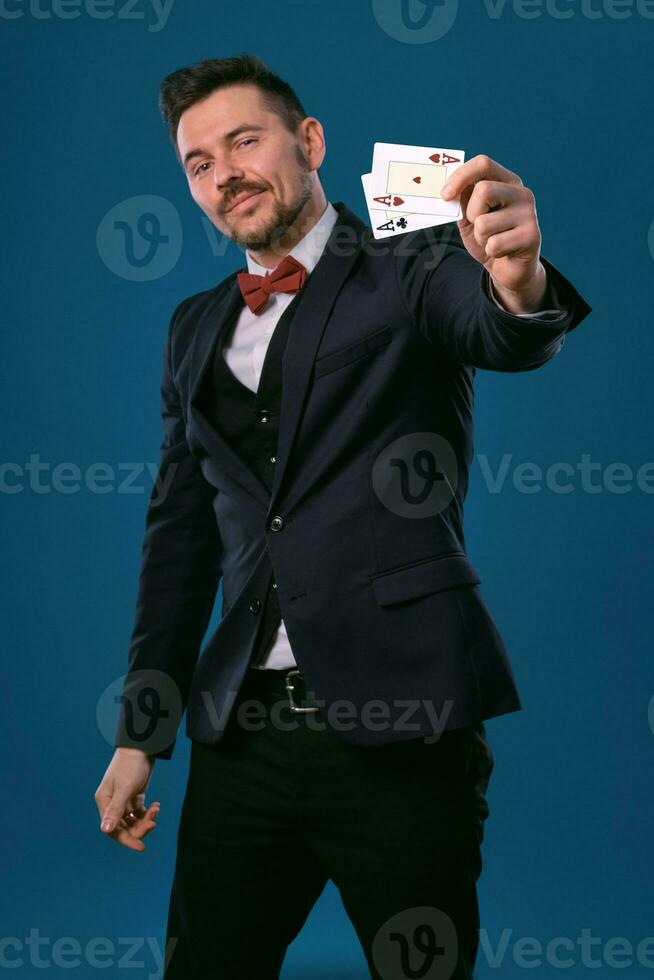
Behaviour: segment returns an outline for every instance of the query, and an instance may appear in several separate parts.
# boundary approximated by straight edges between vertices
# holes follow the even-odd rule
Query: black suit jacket
[[[216,287],[186,298],[172,314],[165,348],[162,387],[163,438],[159,482],[169,490],[148,505],[134,630],[115,745],[138,745],[160,758],[170,758],[181,713],[187,708],[186,735],[210,745],[221,739],[229,709],[248,666],[255,626],[251,603],[264,595],[274,573],[281,610],[295,658],[335,728],[351,743],[370,746],[459,727],[522,708],[506,651],[481,594],[479,576],[466,554],[462,512],[473,449],[473,382],[476,369],[512,372],[536,369],[559,353],[566,335],[588,315],[590,307],[562,274],[542,258],[563,310],[559,319],[523,319],[501,310],[487,295],[487,273],[464,249],[456,222],[380,241],[344,204],[336,203],[339,217],[323,254],[298,299],[283,360],[283,387],[275,477],[271,493],[213,426],[199,396],[221,328],[243,303],[234,272]],[[223,586],[223,618],[198,657],[220,580]]]

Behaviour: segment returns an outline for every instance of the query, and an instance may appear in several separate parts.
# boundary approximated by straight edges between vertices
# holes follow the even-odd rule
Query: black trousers
[[[329,878],[335,883],[363,949],[372,978],[387,980],[471,978],[477,952],[479,921],[476,886],[482,868],[481,847],[485,820],[489,812],[485,796],[494,761],[482,725],[446,732],[432,742],[419,737],[375,747],[352,747],[329,723],[323,711],[294,715],[283,683],[287,671],[250,670],[237,696],[222,742],[213,748],[194,741],[178,833],[176,863],[168,915],[165,980],[272,980],[279,977],[286,949],[301,929]],[[327,950],[316,951],[317,963],[326,967]]]

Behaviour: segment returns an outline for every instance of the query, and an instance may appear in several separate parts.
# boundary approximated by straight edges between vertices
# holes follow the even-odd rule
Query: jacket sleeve
[[[394,254],[398,287],[405,307],[423,336],[452,360],[489,370],[513,372],[535,369],[554,357],[563,345],[566,333],[571,331],[591,312],[591,308],[570,283],[548,260],[541,256],[549,286],[561,308],[557,315],[523,317],[504,310],[492,300],[489,291],[490,278],[487,272],[465,249],[456,222],[450,222],[434,228],[424,229],[412,236],[402,236],[406,241]]]
[[[192,675],[211,615],[221,574],[222,546],[213,506],[216,490],[205,478],[186,441],[185,426],[179,394],[173,381],[172,340],[182,301],[171,317],[164,353],[161,389],[163,432],[158,473],[147,507],[134,626],[128,656],[129,666],[122,691],[114,745],[137,747],[160,759],[171,759],[179,723],[186,706]]]

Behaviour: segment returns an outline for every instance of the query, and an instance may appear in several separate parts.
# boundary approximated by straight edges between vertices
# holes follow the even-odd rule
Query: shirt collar
[[[338,212],[329,201],[324,212],[318,221],[292,249],[289,254],[304,265],[310,274],[320,259],[332,230],[338,218]],[[261,265],[246,250],[246,255],[248,270],[251,274],[265,275],[273,271]]]

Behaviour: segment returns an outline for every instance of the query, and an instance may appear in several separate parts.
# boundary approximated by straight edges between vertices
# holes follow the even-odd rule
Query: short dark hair
[[[257,57],[244,53],[237,56],[220,59],[207,59],[167,75],[160,86],[159,107],[163,118],[168,127],[171,141],[179,158],[177,143],[177,130],[181,116],[186,109],[205,98],[217,89],[236,84],[253,84],[259,88],[265,108],[279,115],[287,129],[296,134],[300,122],[308,116],[297,95],[289,85],[274,73]]]

